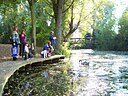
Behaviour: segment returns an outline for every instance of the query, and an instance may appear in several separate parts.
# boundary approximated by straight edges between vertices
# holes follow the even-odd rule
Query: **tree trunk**
[[[62,14],[63,2],[63,0],[57,0],[57,3],[56,0],[52,0],[54,13],[55,19],[55,25],[56,23],[55,27],[56,26],[55,30],[55,34],[57,38],[56,43],[56,49],[55,49],[57,53],[61,53],[62,37],[62,16],[63,18]]]
[[[57,37],[57,41],[56,46],[58,47],[56,47],[58,51],[58,52],[62,52],[61,51],[62,37],[62,12],[63,0],[59,0],[57,1],[58,3],[58,13],[57,20],[56,24],[57,22],[56,27],[56,36],[59,36]]]
[[[31,13],[32,27],[32,42],[34,46],[34,55],[36,55],[36,20],[34,10],[34,0],[28,0],[30,7]]]

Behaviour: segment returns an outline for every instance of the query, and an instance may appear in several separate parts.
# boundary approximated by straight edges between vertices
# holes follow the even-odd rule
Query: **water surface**
[[[9,90],[14,90],[12,91],[8,91],[8,94],[12,94],[12,95],[13,96],[128,96],[128,57],[127,52],[122,52],[98,51],[94,51],[90,49],[85,49],[87,50],[73,50],[70,58],[68,62],[60,62],[56,64],[51,64],[44,66],[40,66],[33,68],[35,69],[30,70],[29,69],[27,73],[23,73],[15,79],[18,83],[18,85],[14,85],[13,89],[10,88]],[[7,96],[11,96],[11,95],[6,95]]]
[[[71,62],[72,60],[72,68],[74,73],[79,75],[76,75],[79,83],[76,92],[74,92],[74,96],[128,96],[128,56],[126,52],[125,53],[121,52],[115,52],[95,51],[91,50],[87,49],[89,50],[74,50],[72,53]],[[79,63],[79,60],[83,60],[83,62],[85,62],[85,64],[83,63]],[[89,62],[89,65],[87,65],[86,66],[86,62]]]

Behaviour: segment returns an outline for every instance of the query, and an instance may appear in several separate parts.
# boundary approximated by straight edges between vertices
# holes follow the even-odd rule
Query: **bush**
[[[38,34],[37,35],[37,40],[36,38],[37,42],[37,46],[40,47],[44,46],[48,41],[49,40],[49,36],[44,36],[44,35],[40,33]]]
[[[63,44],[62,49],[62,54],[66,56],[67,57],[69,57],[71,52],[71,51],[72,50],[68,49],[69,43],[67,42]]]

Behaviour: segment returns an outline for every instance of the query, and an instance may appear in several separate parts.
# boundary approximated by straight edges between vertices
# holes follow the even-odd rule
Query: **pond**
[[[128,96],[128,53],[126,52],[122,52],[98,51],[94,51],[90,49],[81,50],[83,49],[79,50],[73,50],[68,62],[60,62],[56,64],[50,64],[46,66],[41,66],[35,67],[31,70],[27,70],[29,71],[27,73],[23,73],[15,79],[17,82],[17,84],[14,84],[11,82],[11,86],[7,89],[11,91],[8,91],[3,95],[8,96]],[[11,87],[13,84],[13,88]]]
[[[128,53],[126,52],[120,52],[98,51],[94,51],[89,49],[87,50],[76,50],[72,51],[72,55],[71,59],[72,63],[72,68],[75,78],[76,80],[77,78],[77,83],[79,83],[76,89],[78,89],[74,92],[74,96],[128,96]],[[79,63],[78,63],[81,59],[83,61]],[[89,64],[86,63],[90,62],[89,63]]]

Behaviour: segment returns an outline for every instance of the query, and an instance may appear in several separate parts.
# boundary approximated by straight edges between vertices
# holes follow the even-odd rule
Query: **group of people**
[[[32,48],[31,45],[26,42],[26,31],[24,28],[21,33],[22,34],[18,34],[18,28],[19,27],[15,26],[14,25],[12,35],[10,39],[11,39],[12,46],[11,51],[13,59],[13,61],[16,61],[17,60],[18,52],[18,45],[20,48],[19,52],[20,50],[19,55],[20,56],[26,60],[28,60],[28,58],[32,58],[33,56],[32,52]]]
[[[11,38],[10,37],[12,45],[11,50],[12,55],[13,59],[14,62],[15,60],[16,62],[17,58],[19,52],[19,56],[22,58],[24,58],[24,60],[28,60],[28,59],[33,57],[32,50],[34,50],[34,48],[33,43],[30,44],[26,42],[26,31],[24,28],[20,34],[18,34],[18,27],[16,26],[14,26]],[[40,54],[42,54],[40,55],[44,58],[51,57],[49,56],[53,55],[54,49],[55,49],[56,37],[54,36],[54,32],[52,31],[51,30],[48,43],[45,45],[44,46]],[[18,48],[19,47],[21,48]],[[19,49],[21,50],[18,50]]]
[[[44,46],[41,52],[41,56],[44,58],[46,58],[52,56],[55,48],[56,38],[54,35],[54,32],[52,31],[51,30],[48,43],[45,45]]]

